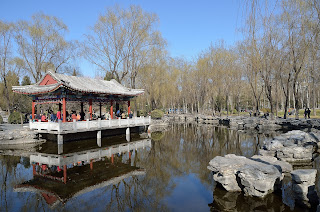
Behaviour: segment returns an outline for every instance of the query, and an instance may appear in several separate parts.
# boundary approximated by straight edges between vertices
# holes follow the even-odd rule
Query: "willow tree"
[[[312,34],[309,34],[307,28],[309,20],[307,18],[305,14],[306,11],[304,5],[304,1],[298,0],[284,0],[282,5],[283,11],[281,15],[282,25],[284,36],[283,42],[284,52],[286,55],[285,67],[284,72],[280,77],[285,77],[289,85],[290,81],[293,92],[296,109],[296,119],[299,115],[299,109],[301,108],[300,101],[301,91],[300,87],[301,83],[301,74],[305,69],[307,59],[307,55],[310,45],[310,41],[312,37]]]
[[[249,82],[255,103],[255,108],[256,114],[258,114],[260,105],[260,100],[262,96],[263,92],[263,82],[259,74],[262,67],[261,60],[261,53],[259,47],[259,42],[262,34],[261,21],[260,17],[261,15],[261,3],[256,0],[248,0],[246,4],[247,8],[246,7],[247,12],[246,23],[246,30],[244,30],[246,39],[241,45],[239,45],[241,53],[242,60],[245,65],[245,76],[247,81]]]
[[[130,84],[133,89],[135,86],[135,82],[138,72],[145,64],[145,59],[150,54],[153,47],[158,45],[160,46],[165,44],[160,33],[156,28],[158,21],[158,17],[152,13],[145,12],[138,6],[132,6],[128,9],[123,9],[118,6],[107,8],[103,15],[100,15],[95,25],[91,29],[90,34],[85,35],[85,40],[83,43],[83,54],[86,59],[95,65],[107,75],[115,79],[120,82],[127,76],[130,78]]]
[[[309,52],[308,61],[309,79],[307,80],[308,84],[308,90],[311,90],[311,94],[310,96],[312,99],[312,103],[313,113],[314,117],[316,114],[316,110],[315,110],[317,103],[317,101],[319,97],[317,97],[317,84],[318,84],[320,80],[319,75],[319,53],[320,47],[319,49],[320,39],[320,1],[318,0],[306,0],[305,2],[308,13],[307,13],[309,21],[308,28],[308,29],[313,36],[311,43],[310,41]],[[306,102],[309,102],[308,98]]]
[[[10,69],[11,63],[10,65],[12,58],[12,44],[14,37],[14,27],[13,23],[8,23],[1,21],[0,22],[0,74],[1,80],[3,84],[3,94],[6,105],[6,109],[10,115],[10,94],[9,96],[10,91],[8,83],[8,74],[11,68]]]
[[[166,52],[162,51],[161,49],[153,48],[148,58],[146,58],[147,62],[145,66],[141,69],[141,73],[137,79],[137,86],[145,88],[145,98],[143,102],[139,102],[139,104],[144,105],[144,103],[151,106],[152,109],[160,108],[166,106],[168,99],[167,93],[170,88],[169,84],[172,79],[169,77],[168,68],[167,57]]]
[[[25,62],[25,70],[32,76],[35,81],[39,81],[45,72],[51,69],[57,72],[62,72],[64,65],[68,65],[74,55],[73,51],[75,48],[74,44],[65,40],[64,36],[68,29],[66,25],[62,21],[55,17],[46,15],[41,13],[34,14],[29,22],[22,20],[16,24],[16,40],[18,47],[18,51],[20,55]]]

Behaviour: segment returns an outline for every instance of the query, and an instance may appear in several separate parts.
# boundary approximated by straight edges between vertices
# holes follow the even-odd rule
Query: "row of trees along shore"
[[[243,25],[239,29],[244,38],[231,46],[227,46],[223,40],[217,41],[190,60],[183,58],[171,58],[167,50],[167,43],[158,29],[159,19],[156,14],[143,11],[138,5],[125,8],[117,6],[107,8],[98,18],[96,22],[79,41],[66,39],[68,28],[59,18],[41,13],[34,14],[30,20],[23,20],[12,23],[0,19],[0,72],[1,76],[0,93],[0,107],[10,112],[17,110],[30,113],[30,99],[24,99],[11,92],[11,85],[24,85],[36,82],[50,69],[56,72],[75,75],[82,75],[78,66],[79,60],[86,60],[95,65],[100,71],[96,78],[115,79],[128,87],[145,89],[145,94],[137,98],[133,103],[133,107],[138,110],[167,109],[178,109],[188,113],[218,114],[224,111],[228,114],[248,110],[257,111],[263,109],[277,115],[281,109],[285,119],[289,108],[295,108],[297,117],[300,108],[311,107],[315,116],[315,108],[319,108],[319,80],[320,0],[291,0],[269,1],[247,0],[241,4]]]

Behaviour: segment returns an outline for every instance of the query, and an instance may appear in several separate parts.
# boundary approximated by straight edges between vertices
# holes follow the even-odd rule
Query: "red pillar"
[[[90,169],[93,170],[93,160],[90,160]]]
[[[129,117],[131,107],[130,106],[130,101],[128,101],[128,115]]]
[[[36,167],[35,166],[37,165],[33,164],[33,176],[37,175],[36,174]]]
[[[92,99],[89,99],[89,110],[90,116],[90,120],[92,120]]]
[[[129,150],[129,158],[131,161],[131,152]]]
[[[111,160],[112,165],[114,162],[114,155],[112,153]]]
[[[66,99],[67,98],[63,97],[63,122],[66,122]]]
[[[66,185],[67,177],[67,168],[65,164],[63,170],[64,168],[64,182]]]
[[[110,114],[111,118],[112,120],[113,118],[113,100],[111,100]]]
[[[35,102],[33,99],[32,104],[32,118],[34,121],[35,117]]]

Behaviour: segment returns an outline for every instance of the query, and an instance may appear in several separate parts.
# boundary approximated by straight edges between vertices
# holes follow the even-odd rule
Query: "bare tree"
[[[40,80],[43,75],[47,70],[52,69],[57,72],[62,71],[64,65],[68,63],[73,56],[73,51],[75,48],[74,44],[65,40],[64,36],[67,31],[67,26],[62,21],[55,17],[46,15],[38,12],[37,14],[33,15],[31,21],[24,21],[22,20],[17,23],[16,32],[16,41],[18,45],[18,51],[25,62],[25,68],[35,81]]]
[[[158,18],[155,14],[145,12],[138,6],[130,6],[130,8],[126,10],[119,7],[118,5],[112,8],[108,8],[104,14],[99,16],[99,18],[89,34],[86,35],[86,39],[83,44],[84,56],[87,60],[94,64],[106,74],[111,72],[111,77],[120,82],[128,75],[129,75],[131,87],[135,88],[135,80],[139,70],[145,65],[145,59],[150,53],[153,47],[159,45],[164,45],[165,43],[161,37],[160,32],[155,29]]]

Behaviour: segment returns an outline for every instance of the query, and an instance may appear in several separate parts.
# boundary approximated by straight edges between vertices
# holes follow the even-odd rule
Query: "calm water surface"
[[[250,134],[233,131],[226,128],[216,127],[208,125],[172,124],[167,132],[160,132],[152,133],[152,139],[144,139],[137,135],[133,135],[129,144],[123,136],[104,138],[102,142],[102,148],[97,146],[95,140],[74,142],[64,144],[62,154],[58,154],[58,148],[56,144],[49,142],[24,150],[3,149],[0,158],[1,207],[0,211],[211,211],[299,211],[303,210],[293,206],[289,199],[285,205],[281,198],[281,194],[272,194],[263,199],[245,197],[239,193],[229,193],[216,186],[211,173],[207,168],[208,162],[216,156],[232,153],[249,157],[257,153],[260,146],[265,138],[275,135]]]

